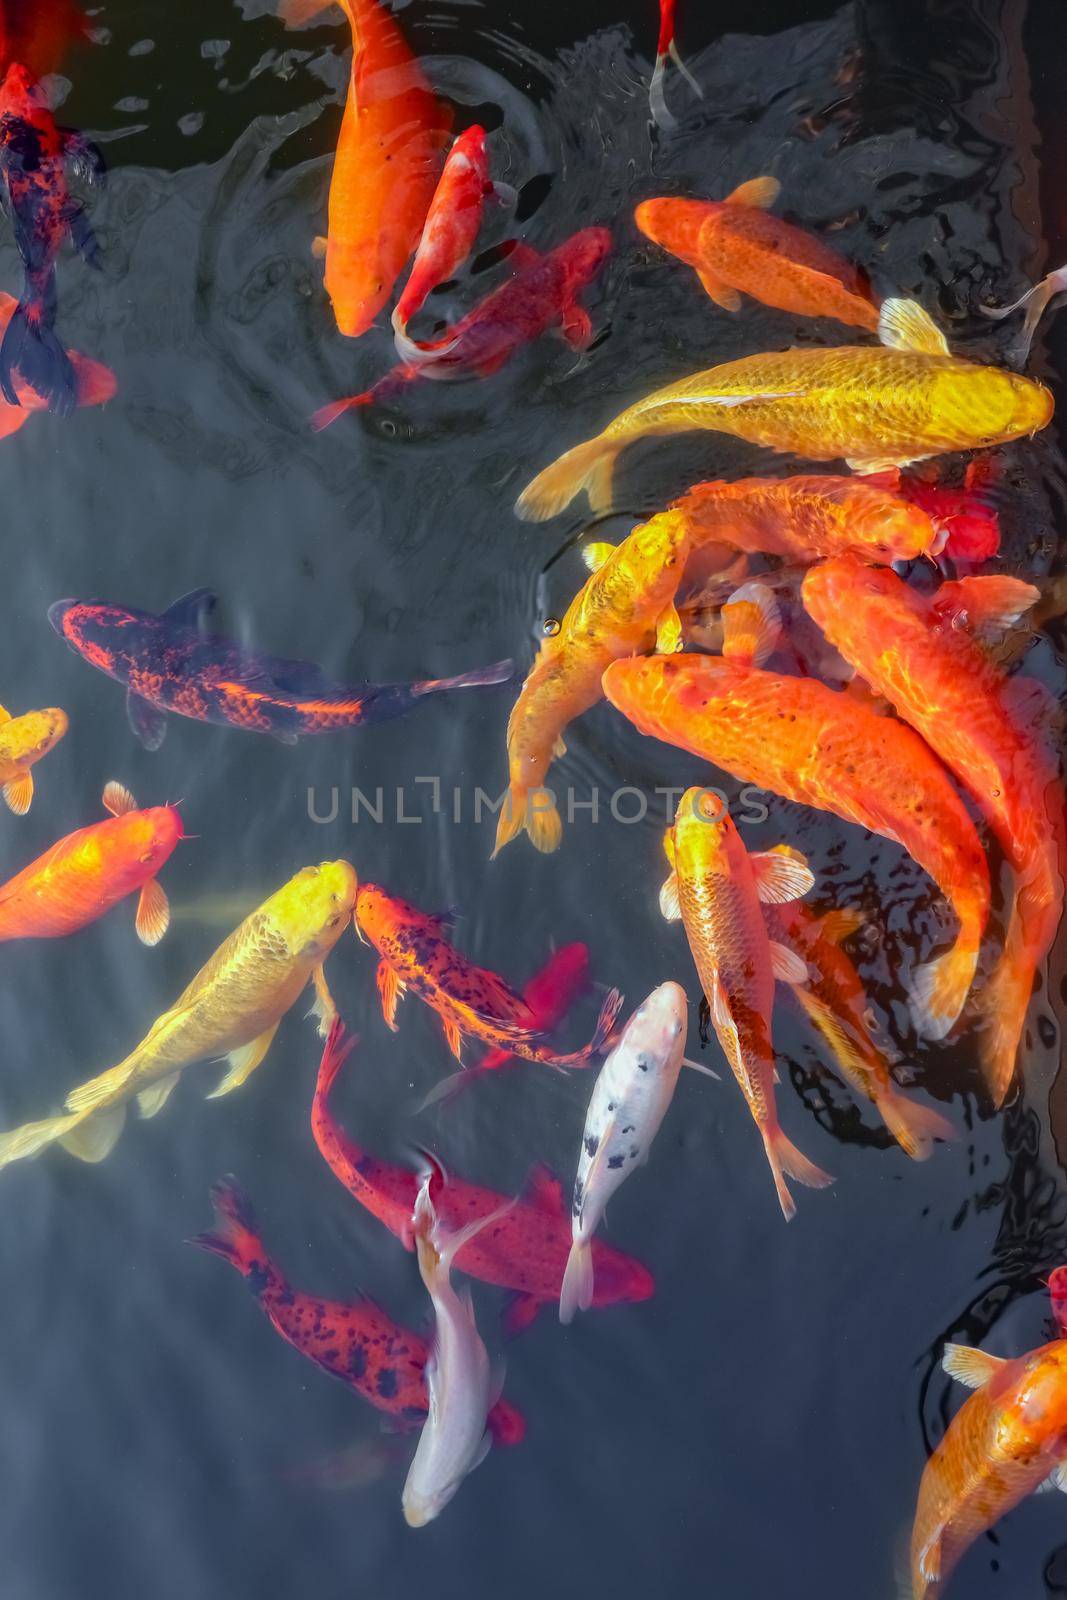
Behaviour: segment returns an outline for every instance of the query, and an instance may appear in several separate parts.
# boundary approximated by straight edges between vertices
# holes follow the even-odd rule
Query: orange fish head
[[[176,807],[168,805],[127,813],[129,848],[140,866],[149,869],[153,873],[161,868],[184,836],[183,824]]]
[[[611,231],[604,227],[594,226],[582,230],[571,237],[559,250],[564,258],[569,282],[574,289],[591,282],[599,273],[611,251],[612,241]]]
[[[925,511],[916,506],[893,497],[887,497],[883,502],[856,508],[849,516],[848,535],[866,558],[887,565],[900,561],[910,561],[936,553],[944,538]]]
[[[891,597],[900,597],[906,600],[914,593],[887,567],[869,567],[855,556],[842,556],[829,559],[808,570],[803,581],[802,596],[816,620],[846,613],[853,628],[859,623],[868,604],[878,605]]]
[[[1056,1439],[1067,1441],[1067,1340],[1060,1340],[1034,1352],[1027,1362],[1025,1371],[1004,1404],[996,1430],[996,1445],[1009,1459],[1040,1450]]]
[[[640,232],[667,251],[692,264],[696,264],[699,257],[699,241],[702,228],[718,208],[714,202],[671,198],[655,198],[640,203],[635,210],[635,221]]]
[[[355,902],[353,924],[357,935],[368,940],[377,947],[387,938],[399,920],[399,905],[381,888],[373,884],[364,883],[359,888]]]

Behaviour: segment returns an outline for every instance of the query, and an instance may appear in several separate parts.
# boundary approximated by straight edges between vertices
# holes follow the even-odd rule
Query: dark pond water
[[[221,627],[275,653],[318,660],[333,676],[385,680],[451,673],[510,654],[526,669],[547,617],[560,614],[585,576],[572,544],[582,519],[522,526],[511,505],[532,470],[670,377],[759,349],[840,340],[840,330],[748,304],[729,318],[633,229],[633,205],[652,193],[720,195],[765,170],[782,178],[784,213],[831,236],[875,278],[938,311],[958,350],[995,359],[1010,337],[974,314],[979,300],[1011,297],[1067,254],[1067,27],[1059,0],[728,0],[679,6],[680,43],[706,98],[668,81],[677,132],[651,130],[645,91],[656,24],[654,0],[498,5],[412,0],[401,21],[440,93],[491,130],[494,171],[519,189],[523,235],[544,248],[593,221],[613,227],[617,248],[588,301],[599,338],[586,359],[547,337],[488,383],[433,385],[316,438],[306,420],[317,404],[371,383],[392,359],[385,323],[354,344],[339,337],[308,242],[320,230],[349,54],[343,25],[286,33],[268,0],[105,0],[92,15],[98,41],[67,60],[62,116],[103,146],[111,181],[90,203],[104,258],[98,274],[65,257],[59,287],[64,339],[115,368],[120,391],[108,408],[34,419],[1,449],[7,550],[0,698],[8,707],[65,706],[72,731],[41,767],[30,816],[0,822],[4,875],[98,812],[103,782],[118,777],[147,805],[180,797],[191,834],[163,873],[176,920],[156,951],[136,943],[129,906],[68,941],[5,945],[3,1126],[44,1114],[74,1084],[120,1059],[240,918],[302,864],[336,856],[425,907],[459,907],[458,941],[473,957],[523,983],[555,943],[585,939],[596,976],[636,1001],[669,977],[699,996],[683,936],[658,916],[663,806],[631,827],[579,812],[554,858],[518,843],[490,864],[493,821],[472,819],[474,789],[503,787],[509,689],[451,697],[394,724],[290,747],[177,718],[154,756],[131,737],[120,691],[65,650],[44,619],[59,596],[97,596],[155,610],[201,584],[219,591]],[[948,1337],[1014,1355],[1049,1336],[1043,1275],[1067,1253],[1066,1106],[1056,1108],[1061,962],[1035,996],[1018,1093],[997,1118],[984,1111],[972,1042],[927,1046],[912,1034],[899,973],[934,914],[931,885],[896,847],[779,801],[747,844],[796,843],[829,893],[875,918],[862,972],[909,1081],[950,1105],[962,1136],[914,1167],[834,1078],[791,1007],[777,1013],[783,1125],[838,1181],[784,1224],[737,1088],[686,1074],[648,1169],[611,1204],[609,1237],[655,1272],[651,1302],[592,1313],[566,1331],[547,1313],[509,1351],[508,1392],[530,1422],[523,1447],[494,1453],[432,1529],[410,1533],[398,1506],[410,1442],[382,1441],[376,1414],[278,1340],[233,1272],[182,1242],[210,1223],[209,1185],[232,1171],[254,1199],[270,1246],[297,1287],[342,1299],[362,1288],[412,1327],[426,1312],[414,1259],[346,1194],[316,1153],[307,1118],[320,1047],[299,1006],[284,1021],[268,1062],[240,1095],[205,1105],[214,1068],[191,1069],[163,1116],[131,1126],[106,1164],[91,1169],[55,1152],[0,1176],[3,1600],[250,1600],[254,1597],[722,1596],[722,1600],[888,1600],[924,1460],[959,1402],[937,1364]],[[399,1158],[426,1140],[461,1174],[513,1192],[540,1159],[571,1181],[590,1080],[530,1068],[497,1076],[443,1111],[415,1113],[450,1061],[431,1014],[410,1000],[396,1037],[381,1022],[370,954],[347,935],[329,964],[338,1004],[364,1041],[335,1098],[341,1120],[373,1150]],[[952,1591],[967,1600],[1036,1600],[1067,1593],[1067,1532],[1058,1495],[1030,1501],[971,1552]],[[1065,483],[1056,426],[1006,452],[1005,568],[1041,580],[1060,572]],[[563,777],[579,791],[695,781],[700,764],[645,740],[602,705],[571,730]],[[627,457],[619,531],[699,477],[790,469],[726,439],[690,437]],[[353,787],[385,790],[385,822],[315,824],[308,810]],[[1028,663],[1056,692],[1064,689],[1063,623],[1050,621]],[[1046,322],[1032,367],[1057,389],[1067,360],[1064,328]],[[496,280],[490,256],[442,304],[444,315]],[[493,1344],[500,1294],[474,1285],[481,1325]],[[0,230],[0,285],[16,290],[19,258]],[[434,815],[425,777],[441,779],[445,809]],[[489,219],[490,245],[511,226],[503,211]]]

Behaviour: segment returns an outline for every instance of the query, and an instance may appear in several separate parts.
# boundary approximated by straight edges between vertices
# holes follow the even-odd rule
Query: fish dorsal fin
[[[751,854],[749,858],[755,875],[759,899],[764,903],[781,904],[801,898],[809,892],[814,885],[814,877],[803,854],[789,845],[774,846],[770,851]]]
[[[112,779],[106,784],[102,797],[104,808],[117,817],[138,810],[137,803],[131,792],[124,785]]]
[[[561,1182],[548,1166],[539,1162],[531,1170],[527,1185],[527,1193],[529,1204],[536,1208],[554,1215],[563,1215],[566,1210]]]
[[[981,1389],[1008,1363],[1004,1360],[972,1347],[949,1343],[945,1348],[942,1363],[943,1368],[947,1375],[971,1389]]]
[[[819,930],[823,938],[837,946],[865,925],[867,919],[863,913],[853,908],[842,907],[829,910],[819,919]]]
[[[972,576],[943,583],[933,596],[933,607],[939,617],[982,631],[1002,631],[1014,625],[1041,599],[1040,591],[1033,585],[1008,574]]]
[[[942,355],[950,354],[947,341],[930,316],[918,302],[910,299],[890,298],[883,303],[879,316],[878,335],[882,344],[888,348],[911,352]]]
[[[4,707],[0,705],[0,726],[12,720],[10,712]]]
[[[781,633],[780,613],[773,593],[763,584],[752,582],[743,585],[733,593],[722,609],[723,635],[722,653],[724,657],[745,661],[758,667],[771,655]]]
[[[600,571],[618,547],[607,541],[595,541],[584,546],[581,553],[583,562],[592,574]]]
[[[204,587],[192,591],[180,597],[161,614],[168,622],[196,628],[203,627],[207,618],[217,605],[218,595],[209,588]]]
[[[326,695],[336,687],[327,680],[320,666],[315,663],[288,659],[271,660],[269,668],[262,676],[281,692],[294,695]]]
[[[772,970],[776,979],[795,985],[807,983],[809,976],[807,964],[799,954],[780,942],[771,939],[770,944]]]
[[[743,183],[728,195],[723,203],[768,210],[777,200],[781,191],[781,185],[778,179],[771,176],[761,176]]]

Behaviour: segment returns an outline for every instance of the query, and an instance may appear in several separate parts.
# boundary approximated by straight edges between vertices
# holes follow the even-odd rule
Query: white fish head
[[[668,981],[654,989],[626,1023],[619,1044],[636,1053],[647,1054],[659,1063],[683,1054],[686,1042],[688,1015],[688,1001],[684,990],[676,982]]]

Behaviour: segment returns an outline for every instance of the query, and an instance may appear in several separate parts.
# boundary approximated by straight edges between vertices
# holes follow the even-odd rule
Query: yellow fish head
[[[57,707],[26,713],[9,726],[8,737],[11,757],[29,764],[37,761],[52,749],[66,734],[69,725],[66,713]]]
[[[679,512],[667,511],[658,514],[632,532],[626,542],[626,563],[633,581],[644,592],[653,592],[660,588],[671,595],[680,582],[690,547],[690,538],[686,517]]]
[[[336,860],[302,868],[269,902],[270,910],[276,923],[283,933],[293,955],[312,960],[329,952],[350,922],[358,886],[356,871],[346,860]]]
[[[973,447],[978,448],[1034,434],[1047,426],[1053,416],[1054,402],[1052,394],[1045,386],[1017,373],[989,366],[981,368],[979,378],[971,377],[968,385],[961,388],[958,383],[959,373],[951,370],[941,372],[936,380],[931,411],[932,416],[962,417],[973,436]]]
[[[693,786],[684,793],[676,812],[674,834],[675,857],[691,868],[700,867],[706,869],[718,863],[720,870],[727,870],[726,854],[729,847],[729,837],[733,829],[728,809],[721,795],[714,790]]]

